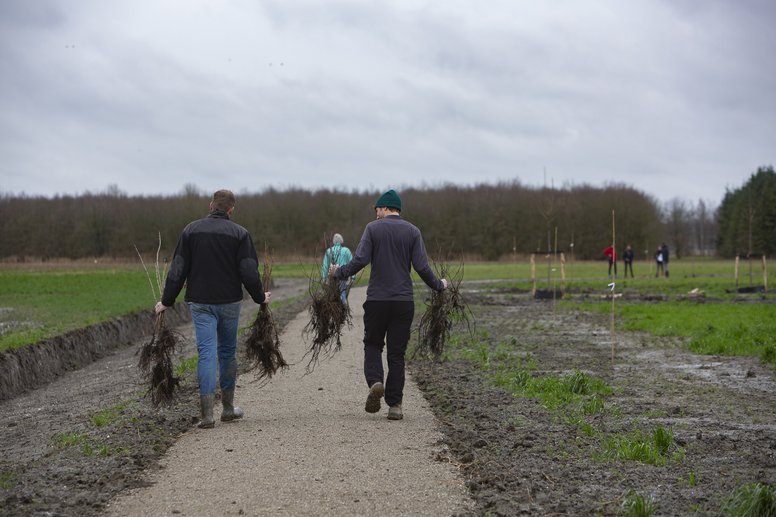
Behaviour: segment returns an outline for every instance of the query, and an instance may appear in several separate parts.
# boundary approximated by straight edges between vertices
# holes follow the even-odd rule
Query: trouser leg
[[[226,390],[234,390],[236,382],[237,365],[236,354],[237,338],[240,309],[241,304],[239,303],[225,304],[218,306],[218,322],[217,326],[218,346],[219,382],[222,392]]]
[[[190,308],[196,336],[198,355],[197,373],[200,395],[208,395],[215,393],[217,362],[217,318],[211,306],[206,304],[198,304],[190,303]]]
[[[384,339],[387,331],[388,315],[385,304],[388,302],[367,301],[363,304],[364,314],[364,374],[368,387],[377,382],[384,382],[384,372],[382,360],[382,351],[385,345]]]
[[[405,382],[405,355],[411,332],[411,326],[414,314],[414,304],[411,300],[406,302],[391,302],[391,319],[388,325],[386,339],[388,374],[385,385],[385,392],[384,399],[389,406],[400,404],[403,399],[403,390]]]

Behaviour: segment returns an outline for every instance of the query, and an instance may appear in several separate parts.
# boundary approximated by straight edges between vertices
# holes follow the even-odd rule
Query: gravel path
[[[239,377],[235,400],[247,413],[242,421],[223,423],[218,420],[220,407],[216,411],[217,428],[210,430],[191,429],[168,452],[161,470],[149,471],[150,486],[126,493],[109,504],[108,515],[203,515],[207,514],[282,515],[450,515],[472,509],[460,472],[452,465],[434,460],[442,448],[439,424],[414,382],[408,377],[404,398],[405,420],[387,421],[385,404],[379,414],[367,414],[363,408],[367,391],[362,372],[363,303],[366,288],[353,289],[349,298],[353,309],[353,327],[344,335],[342,351],[318,364],[312,373],[305,375],[307,342],[302,335],[309,314],[301,312],[280,336],[285,359],[294,366],[265,385],[253,382],[253,373]]]

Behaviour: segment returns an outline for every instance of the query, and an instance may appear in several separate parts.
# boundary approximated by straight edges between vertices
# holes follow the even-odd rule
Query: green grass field
[[[756,357],[776,367],[776,303],[700,303],[693,301],[668,301],[657,303],[615,303],[615,316],[619,327],[626,330],[645,331],[657,336],[671,336],[685,338],[688,348],[695,353],[710,355],[750,356]],[[611,302],[577,304],[569,301],[565,306],[607,314],[611,314]]]
[[[615,279],[617,293],[678,297],[697,289],[715,302],[702,304],[689,302],[633,303],[617,302],[617,321],[620,328],[647,331],[659,335],[685,337],[693,350],[699,353],[753,355],[776,364],[776,303],[733,303],[735,284],[733,261],[686,259],[671,261],[670,278],[655,278],[653,266],[643,261],[634,267],[637,278],[625,280]],[[156,300],[144,270],[139,263],[121,265],[34,267],[0,266],[0,350],[21,346],[128,313],[152,308]],[[611,302],[588,302],[581,305],[574,302],[575,293],[604,294],[609,292],[606,262],[569,262],[564,265],[565,283],[572,301],[563,302],[585,310],[606,312],[611,310]],[[527,258],[516,262],[473,262],[463,266],[463,281],[526,289],[531,289],[532,266]],[[534,266],[537,289],[559,287],[562,281],[560,262],[541,258]],[[307,278],[318,272],[318,263],[308,262],[273,264],[273,278]],[[761,265],[753,267],[753,285],[763,285]],[[753,300],[773,301],[773,295],[748,295]],[[360,276],[360,285],[367,284],[368,268]],[[452,273],[460,267],[460,263],[449,263]],[[740,285],[749,285],[749,276],[740,279]]]

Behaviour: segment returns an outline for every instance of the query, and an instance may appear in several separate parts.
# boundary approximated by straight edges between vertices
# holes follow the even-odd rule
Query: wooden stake
[[[736,291],[738,290],[739,286],[739,257],[740,256],[736,255],[735,260],[735,268],[734,272],[735,280],[735,287]]]
[[[611,356],[612,364],[614,364],[616,340],[615,331],[615,283],[613,283],[611,291],[612,300],[611,307]],[[616,268],[616,243],[615,220],[615,210],[612,210],[612,239],[613,261]]]
[[[555,230],[554,243],[552,264],[555,265],[557,258],[557,227],[556,225]],[[555,311],[556,291],[555,285],[555,281],[556,275],[553,275],[552,289],[553,291],[553,311]]]
[[[767,273],[766,256],[764,253],[762,256],[762,258],[763,280],[764,284],[764,291],[767,295],[768,289],[768,283],[767,281],[768,277]]]
[[[530,259],[531,269],[531,274],[532,288],[531,293],[532,299],[536,294],[536,276],[535,259],[535,255],[533,252]]]
[[[561,252],[560,257],[561,279],[561,294],[565,294],[565,256],[563,252]]]

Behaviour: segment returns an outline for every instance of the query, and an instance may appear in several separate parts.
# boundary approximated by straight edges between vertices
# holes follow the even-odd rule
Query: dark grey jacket
[[[352,261],[338,269],[334,276],[338,279],[344,279],[353,276],[371,262],[371,271],[367,291],[367,301],[413,301],[413,289],[410,268],[414,268],[421,278],[432,289],[440,291],[443,287],[442,281],[438,279],[429,265],[425,247],[420,230],[397,215],[391,215],[367,224]]]
[[[243,299],[243,284],[253,300],[260,305],[264,300],[265,296],[258,272],[258,259],[251,236],[245,228],[231,221],[225,213],[216,211],[207,217],[193,222],[186,226],[179,238],[167,276],[161,302],[166,306],[172,306],[185,283],[186,287],[185,301],[206,304],[221,304],[238,302]]]

